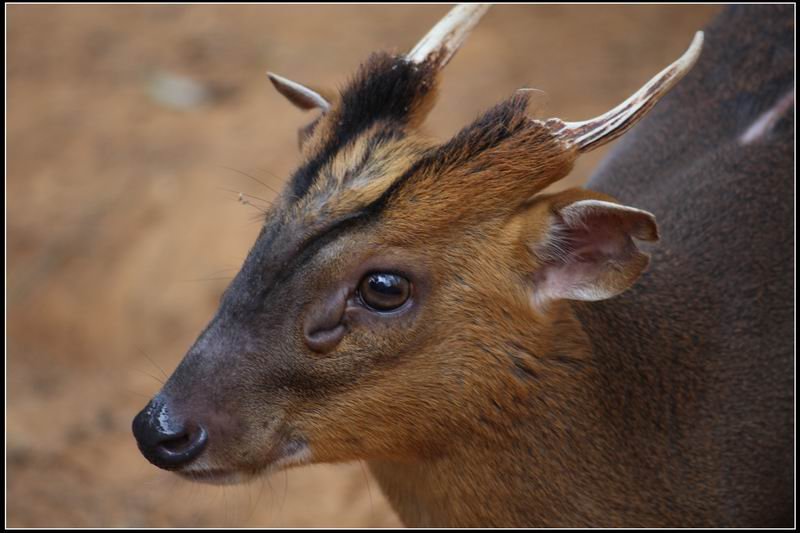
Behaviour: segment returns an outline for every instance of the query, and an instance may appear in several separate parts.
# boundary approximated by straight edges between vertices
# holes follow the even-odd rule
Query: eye
[[[359,297],[366,306],[374,310],[383,312],[395,310],[401,306],[409,299],[411,291],[411,284],[409,280],[397,274],[375,272],[366,275],[359,284],[358,291]]]

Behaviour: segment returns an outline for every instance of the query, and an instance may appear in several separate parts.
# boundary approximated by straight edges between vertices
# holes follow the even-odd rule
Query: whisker
[[[288,491],[288,471],[284,470],[285,481],[284,484],[284,492],[281,505],[279,510],[282,511],[285,504],[286,498]]]
[[[260,184],[269,190],[279,196],[280,192],[276,190],[264,182],[253,176],[243,171],[230,167],[222,166],[222,168],[235,172],[236,172],[253,180]]]
[[[168,376],[164,370],[150,357],[147,354],[140,346],[136,345],[135,344],[136,349],[151,363],[159,370],[166,380]]]
[[[227,489],[226,485],[221,487],[222,491],[223,507],[224,515],[224,519],[225,523],[230,523],[229,509],[227,497]]]
[[[165,383],[164,381],[141,369],[135,368],[129,368],[129,370],[133,370],[141,373],[155,380],[161,384],[162,385],[166,384]]]
[[[284,180],[284,179],[280,177],[266,169],[259,167],[257,167],[257,169],[268,174],[276,179],[279,183],[283,184]],[[291,193],[292,198],[297,199],[298,197],[295,193]]]
[[[280,182],[283,182],[283,179],[270,171],[262,167],[257,167],[257,170],[268,174]]]
[[[209,277],[204,277],[188,279],[179,280],[179,282],[196,282],[205,281],[224,280],[228,280],[233,279],[234,276],[227,277],[223,276],[216,276],[220,274],[227,272],[238,271],[240,267],[230,267],[211,272]]]
[[[274,524],[275,516],[275,492],[273,487],[269,479],[269,475],[263,478],[266,482],[270,489],[270,519]]]
[[[239,269],[239,267],[233,266],[235,267],[230,267],[221,269],[210,273],[211,275],[218,274],[225,272],[235,271]]]
[[[244,196],[259,200],[271,206],[273,205],[273,202],[258,196],[234,190],[221,187],[217,187],[218,190],[220,190]]]
[[[121,389],[125,391],[125,392],[139,396],[146,399],[151,399],[151,395],[146,395],[140,392],[129,389],[125,387]]]
[[[253,207],[259,211],[260,213],[265,214],[268,212],[267,209],[264,209],[254,204],[248,200],[244,199],[243,193],[239,193],[238,202],[244,205],[249,205]]]
[[[375,524],[374,504],[372,496],[371,487],[369,480],[363,460],[358,460],[362,472],[367,485],[369,498],[370,502],[370,519],[373,524]]]
[[[262,478],[258,480],[260,481],[257,495],[254,504],[252,505],[250,513],[247,519],[247,523],[251,523],[256,509],[259,505],[263,494],[264,484],[264,479]]]
[[[257,222],[263,224],[264,222],[264,217],[262,213],[257,213],[259,214],[254,214],[250,217],[249,222],[251,223],[255,223]]]
[[[245,487],[247,498],[247,508],[246,506],[247,511],[244,516],[242,521],[242,525],[246,525],[252,517],[254,509],[253,505],[252,492],[252,488],[249,483]]]

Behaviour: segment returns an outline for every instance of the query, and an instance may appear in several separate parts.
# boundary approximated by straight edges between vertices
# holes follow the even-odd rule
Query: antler
[[[576,122],[566,122],[559,119],[549,119],[546,123],[564,142],[577,147],[580,152],[590,151],[619,137],[637,122],[680,80],[689,72],[699,58],[703,42],[703,32],[699,31],[695,35],[690,47],[679,59],[663,70],[624,102],[601,116],[586,121]]]
[[[438,70],[444,67],[461,46],[482,16],[488,11],[490,4],[459,4],[449,11],[447,15],[440,20],[406,56],[407,60],[414,63],[422,63],[428,61],[434,61]]]
[[[271,72],[267,72],[268,77],[277,91],[288,99],[297,107],[304,110],[319,108],[327,112],[330,108],[330,104],[325,98],[315,91],[305,86]]]

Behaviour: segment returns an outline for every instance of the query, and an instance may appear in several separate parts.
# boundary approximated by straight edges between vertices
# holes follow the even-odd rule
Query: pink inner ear
[[[598,216],[587,222],[592,227],[567,229],[567,234],[570,241],[568,248],[575,261],[582,262],[596,262],[619,254],[629,242],[629,237],[614,226],[613,217],[605,216]]]
[[[630,239],[625,222],[613,213],[594,212],[596,213],[586,213],[584,217],[570,219],[569,223],[559,216],[551,229],[548,242],[544,245],[548,250],[546,263],[556,266],[562,264],[575,263],[596,262],[619,255],[630,243]]]
[[[557,299],[597,300],[611,297],[627,287],[628,276],[625,271],[634,257],[640,254],[631,236],[652,240],[658,237],[650,213],[605,202],[591,202],[573,203],[556,215],[547,242],[542,245],[538,254],[543,263],[534,275],[534,299],[540,303],[548,300]]]

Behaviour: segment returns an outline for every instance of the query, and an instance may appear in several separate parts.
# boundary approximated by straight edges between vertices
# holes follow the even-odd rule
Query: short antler
[[[546,124],[552,128],[563,141],[578,148],[580,152],[590,151],[615,139],[624,133],[640,119],[680,80],[689,72],[696,62],[701,52],[703,41],[703,31],[696,33],[690,47],[679,59],[663,70],[624,102],[601,116],[586,121],[576,122],[565,122],[559,119],[549,119]]]
[[[483,15],[488,11],[490,4],[459,4],[449,11],[447,15],[438,22],[408,54],[406,58],[413,63],[422,63],[428,61],[434,61],[438,69],[444,67],[465,41],[467,37]]]
[[[305,86],[271,72],[267,72],[268,77],[277,91],[288,99],[296,106],[301,109],[305,110],[317,108],[327,111],[330,109],[330,104],[323,96],[311,89]]]

